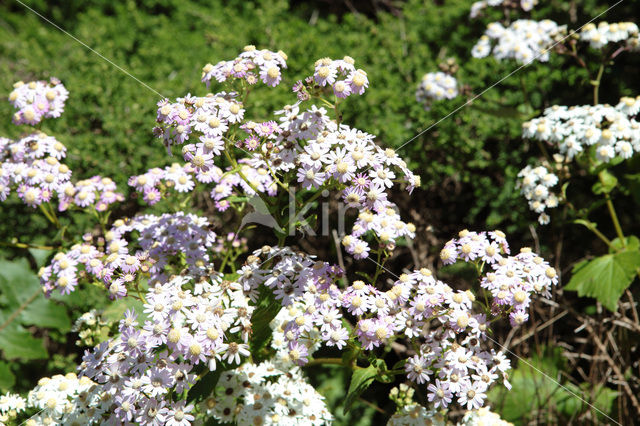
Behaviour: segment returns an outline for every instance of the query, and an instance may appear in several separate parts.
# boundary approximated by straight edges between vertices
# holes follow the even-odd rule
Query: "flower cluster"
[[[415,403],[409,405],[405,405],[398,409],[398,411],[391,416],[387,422],[387,426],[415,426],[419,425],[442,426],[447,426],[446,418],[436,409],[432,409],[430,410],[419,404]]]
[[[18,394],[8,393],[0,396],[0,424],[7,424],[11,420],[15,419],[17,415],[26,410],[27,405],[26,400]]]
[[[190,143],[183,148],[183,156],[188,157],[195,167],[206,170],[212,165],[214,156],[219,155],[225,148],[224,134],[232,124],[240,122],[243,118],[245,111],[241,102],[236,101],[236,93],[222,93],[201,97],[188,95],[183,98],[179,98],[174,102],[164,99],[158,102],[157,125],[154,129],[154,134],[163,141],[164,145],[169,149],[174,144],[182,144],[191,139],[192,133],[197,136],[197,143]]]
[[[95,309],[89,311],[84,313],[75,321],[71,331],[78,334],[79,339],[75,341],[76,346],[85,346],[92,347],[101,342],[109,330],[110,322],[103,319],[102,312]]]
[[[360,258],[366,257],[370,247],[361,237],[370,230],[385,244],[392,244],[400,237],[414,238],[415,227],[402,221],[397,213],[395,204],[388,200],[387,192],[397,181],[406,182],[408,192],[420,184],[420,179],[410,171],[403,160],[391,149],[385,150],[374,144],[374,136],[343,124],[338,125],[327,117],[326,109],[313,107],[302,113],[297,103],[282,111],[278,154],[265,159],[268,169],[284,172],[294,169],[297,181],[303,189],[338,189],[337,194],[347,206],[358,210],[359,217],[344,244],[349,252]]]
[[[458,85],[457,80],[453,76],[440,72],[432,72],[424,75],[420,84],[416,92],[416,98],[418,102],[425,104],[425,108],[428,108],[431,101],[436,101],[446,99],[454,99],[458,94]]]
[[[544,211],[548,208],[556,208],[559,203],[559,197],[554,193],[552,189],[558,182],[558,176],[550,171],[544,166],[531,167],[527,166],[519,172],[518,177],[519,178],[518,185],[528,202],[530,210],[539,214],[538,222],[542,225],[548,224],[550,220],[549,215]]]
[[[215,201],[214,207],[219,211],[226,211],[232,204],[233,197],[244,194],[255,195],[257,191],[273,197],[277,192],[277,187],[273,178],[265,167],[251,167],[247,161],[240,160],[239,165],[235,170],[231,167],[227,167],[226,172],[214,165],[206,169],[197,169],[190,163],[183,165],[175,163],[162,169],[158,168],[151,169],[144,174],[130,177],[129,184],[142,194],[144,201],[150,205],[157,203],[164,197],[170,189],[183,193],[192,192],[196,189],[197,183],[214,184],[209,196]]]
[[[451,264],[459,260],[467,262],[484,262],[494,270],[481,279],[481,286],[490,292],[493,298],[491,306],[492,313],[500,312],[509,313],[510,321],[513,326],[520,325],[528,320],[528,310],[533,294],[540,294],[548,299],[552,285],[557,285],[558,279],[555,269],[548,264],[545,260],[535,254],[528,248],[522,248],[519,254],[512,256],[508,256],[509,250],[504,234],[500,231],[475,233],[465,230],[460,232],[459,238],[449,241],[441,251],[440,256],[444,264]]]
[[[72,207],[81,209],[92,208],[100,212],[106,211],[111,204],[124,199],[123,195],[117,192],[116,184],[109,178],[97,176],[74,183],[70,181],[72,173],[68,166],[60,162],[66,157],[67,148],[55,138],[38,131],[14,141],[6,138],[0,138],[0,201],[5,201],[13,189],[24,203],[32,207],[36,207],[51,201],[55,195],[58,199],[58,211],[64,211]],[[44,82],[16,83],[16,89],[10,94],[10,101],[18,108],[22,108],[13,121],[23,121],[34,124],[44,117],[59,117],[62,112],[68,92],[59,81],[52,79],[50,85]],[[41,111],[34,116],[33,110]]]
[[[483,58],[492,53],[496,60],[513,59],[522,64],[527,64],[535,60],[546,62],[549,58],[549,50],[560,27],[554,22],[550,20],[535,21],[531,20],[517,20],[507,27],[498,22],[489,24],[484,34],[472,49],[472,56],[476,58]],[[494,40],[496,41],[495,46],[491,47]]]
[[[299,368],[278,369],[270,360],[259,364],[246,363],[233,370],[223,373],[216,388],[215,397],[204,402],[213,405],[206,413],[225,423],[232,422],[243,425],[282,425],[317,425],[330,424],[333,419],[324,402],[322,397],[312,386],[308,384]]]
[[[640,98],[623,97],[615,107],[605,104],[568,107],[564,106],[554,106],[546,109],[541,117],[523,123],[523,138],[533,138],[553,144],[569,161],[584,152],[593,152],[598,161],[609,162],[616,157],[627,159],[640,149],[640,123],[633,118],[640,110]]]
[[[146,319],[140,326],[134,311],[128,311],[119,326],[120,335],[109,342],[104,342],[91,351],[87,351],[79,368],[81,372],[101,385],[102,390],[116,405],[116,409],[105,414],[106,420],[116,423],[134,422],[140,424],[189,425],[194,418],[192,412],[195,407],[182,400],[174,401],[172,395],[181,394],[195,384],[196,376],[192,371],[195,366],[202,364],[210,370],[216,370],[221,361],[229,365],[242,364],[242,358],[249,355],[247,342],[251,331],[251,316],[254,308],[240,286],[214,274],[196,279],[189,276],[174,276],[163,282],[158,282],[146,292],[144,307]]]
[[[116,184],[110,179],[99,176],[73,183],[69,180],[72,173],[68,166],[60,162],[66,155],[66,147],[54,138],[39,131],[15,141],[5,138],[0,138],[0,201],[6,200],[13,187],[22,201],[29,206],[36,207],[43,203],[51,201],[56,195],[58,199],[58,210],[63,211],[72,207],[85,208],[92,207],[99,211],[105,211],[111,203],[124,200],[123,195],[116,192]]]
[[[71,170],[64,164],[60,163],[60,159],[64,158],[66,154],[66,147],[54,138],[43,133],[39,132],[27,136],[15,141],[5,138],[0,138],[0,201],[6,200],[10,193],[12,188],[15,188],[18,195],[25,204],[34,207],[51,200],[56,193],[63,195],[71,177]]]
[[[591,23],[585,25],[581,30],[579,36],[580,41],[588,42],[590,46],[595,49],[600,49],[612,43],[622,43],[632,50],[637,50],[640,46],[639,30],[637,25],[632,22],[609,23],[602,21],[597,24]]]
[[[505,234],[463,231],[441,251],[442,263],[473,262],[480,273],[481,299],[471,290],[457,289],[437,279],[427,267],[405,273],[386,285],[377,281],[380,273],[349,283],[342,268],[285,246],[283,235],[278,231],[279,247],[265,246],[251,253],[241,267],[236,261],[247,245],[236,233],[217,235],[206,218],[182,212],[115,220],[103,236],[86,233],[83,241],[58,254],[39,273],[45,294],[72,292],[82,281],[103,286],[112,300],[129,296],[141,301],[143,313],[128,309],[110,340],[93,329],[105,325],[91,312],[77,323],[83,341],[98,345],[84,353],[79,375],[43,381],[29,397],[29,405],[41,411],[36,421],[47,423],[163,424],[184,426],[209,418],[246,424],[325,424],[333,420],[320,395],[306,382],[300,369],[321,346],[355,349],[354,359],[344,361],[355,369],[366,360],[388,377],[399,375],[424,388],[431,410],[411,402],[402,403],[394,424],[416,420],[439,422],[436,411],[455,403],[472,410],[483,406],[490,386],[500,381],[508,387],[509,360],[490,346],[490,323],[508,315],[514,328],[527,320],[528,307],[536,293],[546,297],[558,278],[549,264],[526,248],[511,257]],[[399,240],[415,238],[415,226],[403,221],[388,194],[395,184],[403,184],[410,193],[421,182],[393,150],[380,148],[372,135],[341,123],[339,98],[329,109],[337,113],[333,120],[325,107],[287,105],[268,121],[253,121],[244,117],[249,85],[261,80],[270,87],[279,84],[286,55],[248,47],[236,59],[204,67],[203,82],[226,82],[227,92],[160,101],[154,134],[170,149],[179,144],[186,164],[153,169],[128,181],[152,205],[173,191],[186,194],[211,184],[210,195],[220,212],[255,195],[280,219],[283,215],[281,190],[302,212],[321,196],[331,193],[356,212],[353,225],[341,241],[347,252],[361,260],[372,252],[387,256]],[[58,167],[65,150],[39,133],[34,140],[0,142],[3,168],[0,185],[44,189],[49,182],[46,167]],[[331,87],[336,98],[363,93],[368,86],[367,75],[347,56],[343,60],[321,59],[298,92],[320,97]],[[94,206],[99,212],[118,198],[113,181],[96,177],[71,185],[68,168],[51,191],[58,191],[59,209]],[[391,341],[405,348],[402,362],[389,371],[383,359],[372,360]],[[436,72],[432,82],[445,92],[425,86],[424,92],[447,98],[457,91],[456,80]],[[0,415],[9,417],[20,411],[20,401],[9,395],[0,401]],[[195,384],[206,377],[220,377],[208,395],[195,396]],[[106,215],[96,214],[104,227]]]
[[[43,377],[29,394],[27,401],[28,406],[38,409],[38,413],[24,423],[30,425],[55,424],[92,424],[100,414],[108,409],[109,398],[102,394],[100,387],[87,377],[79,377],[73,373],[63,375],[58,374],[52,377]]]
[[[161,216],[145,215],[126,222],[122,220],[115,221],[112,229],[105,234],[105,238],[96,245],[91,244],[91,236],[87,235],[84,243],[74,245],[68,252],[55,255],[51,264],[41,269],[39,274],[44,290],[48,294],[57,289],[63,294],[67,294],[75,289],[81,276],[92,276],[103,282],[111,297],[116,298],[124,298],[135,283],[138,273],[149,273],[149,283],[165,280],[175,256],[182,255],[188,272],[198,276],[204,274],[210,263],[209,249],[216,241],[216,234],[208,229],[209,224],[207,219],[179,212],[174,214],[165,214]],[[140,236],[137,241],[139,248],[134,252],[124,235],[134,231],[138,232]]]
[[[361,258],[368,254],[369,246],[361,237],[370,230],[385,244],[393,245],[398,237],[412,238],[415,230],[413,225],[404,223],[395,211],[395,205],[387,199],[387,190],[398,181],[405,181],[409,191],[420,184],[419,178],[408,169],[405,162],[391,149],[383,150],[375,144],[373,136],[330,119],[325,108],[312,107],[305,110],[300,107],[300,102],[277,111],[278,121],[256,122],[244,119],[244,110],[235,100],[235,94],[221,93],[205,97],[187,96],[172,104],[165,100],[159,104],[158,117],[159,126],[155,131],[169,146],[176,143],[182,144],[197,134],[199,142],[186,144],[181,152],[191,167],[173,166],[166,170],[154,169],[143,175],[131,177],[130,184],[143,193],[146,201],[152,203],[161,198],[157,184],[173,171],[171,186],[184,191],[191,191],[195,184],[190,174],[200,182],[217,184],[210,192],[218,210],[226,210],[236,195],[255,195],[273,197],[277,194],[279,178],[285,181],[296,180],[303,190],[339,189],[338,195],[350,207],[357,208],[360,216],[345,246],[349,252]],[[331,85],[336,91],[342,81],[350,89],[341,90],[345,93],[362,93],[367,84],[365,72],[353,68],[353,60],[348,57],[342,60],[320,59],[316,65],[315,82],[320,85]],[[213,163],[222,153],[227,161],[224,171]],[[230,151],[238,147],[247,156],[236,160]],[[247,135],[236,139],[228,134],[242,132]],[[183,180],[179,188],[176,179]],[[347,80],[337,80],[341,75]]]
[[[513,424],[502,419],[500,417],[497,413],[492,412],[489,407],[485,407],[475,410],[467,411],[464,416],[462,420],[458,425],[461,426],[482,426],[486,425],[499,426],[513,426]]]
[[[208,64],[203,68],[202,80],[209,87],[211,80],[214,79],[219,82],[224,82],[231,79],[240,79],[251,85],[255,84],[260,80],[265,84],[274,87],[280,83],[282,77],[281,70],[287,68],[286,61],[288,59],[286,54],[282,51],[274,52],[263,49],[258,51],[255,46],[248,45],[240,55],[234,59],[229,61],[220,61],[216,65]]]
[[[473,3],[471,7],[470,16],[472,19],[476,18],[481,15],[483,10],[488,7],[500,7],[498,6],[507,7],[520,7],[523,11],[527,12],[531,11],[538,2],[538,0],[520,0],[519,3],[515,0],[481,0]]]
[[[13,117],[14,124],[23,124],[36,125],[44,118],[56,118],[60,116],[64,109],[65,102],[69,94],[63,84],[57,78],[51,78],[50,82],[42,81],[33,81],[26,83],[20,81],[14,84],[14,90],[10,93],[9,98],[10,103],[18,110]]]
[[[271,347],[275,350],[275,354],[271,360],[276,367],[284,371],[287,371],[296,366],[296,361],[290,357],[289,342],[285,326],[290,322],[301,316],[306,308],[304,304],[300,302],[295,302],[286,307],[283,307],[270,324],[272,331]],[[310,355],[320,348],[321,344],[320,335],[321,331],[319,326],[311,325],[308,330],[309,339],[299,342],[306,347],[303,351]]]
[[[328,58],[319,59],[315,64],[315,70],[313,76],[305,80],[308,84],[312,82],[322,87],[328,86],[332,88],[334,95],[338,98],[345,98],[353,94],[361,95],[364,93],[369,84],[367,73],[363,70],[354,68],[355,60],[346,55],[343,59],[335,60]],[[296,91],[295,85],[293,90]]]
[[[115,182],[109,178],[96,175],[89,179],[81,180],[74,184],[68,183],[64,185],[58,193],[59,201],[58,209],[62,211],[66,210],[72,206],[76,206],[82,208],[93,206],[97,211],[102,212],[107,210],[112,203],[124,201],[124,196],[120,193],[116,192],[117,188]]]
[[[276,299],[290,309],[285,313],[274,337],[278,351],[282,353],[284,344],[288,344],[288,353],[278,356],[284,363],[293,362],[304,366],[320,342],[340,349],[354,338],[362,349],[369,351],[386,344],[391,339],[409,339],[421,349],[418,354],[406,360],[405,369],[408,378],[419,384],[428,383],[428,399],[437,407],[446,407],[456,398],[458,403],[470,409],[482,407],[488,387],[502,377],[507,387],[506,372],[510,367],[508,359],[501,353],[483,348],[489,322],[488,314],[495,317],[509,314],[512,326],[520,325],[527,320],[528,307],[535,293],[548,297],[550,287],[558,281],[554,271],[543,259],[524,248],[518,256],[508,256],[509,248],[502,232],[480,233],[462,231],[459,239],[450,241],[440,254],[446,265],[460,259],[467,262],[483,261],[493,269],[482,278],[481,285],[491,297],[491,304],[484,307],[486,313],[473,313],[476,296],[470,291],[455,291],[448,285],[436,279],[427,268],[400,276],[389,290],[383,291],[360,280],[341,290],[335,283],[342,273],[339,269],[288,249],[266,247],[255,252],[238,279],[245,289],[262,285],[273,289]],[[268,270],[259,267],[273,261]]]

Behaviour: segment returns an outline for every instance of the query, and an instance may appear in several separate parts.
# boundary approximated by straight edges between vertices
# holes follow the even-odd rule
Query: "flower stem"
[[[591,83],[593,86],[593,91],[594,105],[597,105],[599,102],[599,92],[600,84],[604,70],[605,65],[604,61],[600,66],[595,80],[592,80]]]
[[[44,246],[25,243],[15,242],[9,242],[11,243],[4,242],[0,242],[0,246],[11,247],[26,249],[33,248],[33,249],[48,250],[53,250],[57,249],[57,247],[51,246]]]
[[[622,247],[626,249],[626,241],[620,224],[613,204],[609,193],[604,193],[605,198],[608,210],[615,229],[617,235],[621,242]],[[599,174],[599,179],[603,186],[605,185],[604,179],[602,173]]]

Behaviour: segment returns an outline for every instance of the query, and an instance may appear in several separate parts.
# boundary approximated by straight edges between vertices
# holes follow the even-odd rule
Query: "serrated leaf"
[[[5,392],[12,388],[15,383],[15,377],[7,363],[0,361],[0,390]]]
[[[343,411],[345,414],[350,410],[353,403],[369,386],[374,380],[378,374],[378,369],[373,364],[365,368],[360,368],[355,370],[352,375],[348,392],[344,404]]]
[[[605,255],[586,262],[581,262],[574,267],[570,281],[564,288],[568,290],[577,291],[580,296],[586,296],[595,298],[611,311],[615,311],[617,307],[617,302],[624,291],[632,282],[640,265],[640,250],[627,250],[621,252]]]

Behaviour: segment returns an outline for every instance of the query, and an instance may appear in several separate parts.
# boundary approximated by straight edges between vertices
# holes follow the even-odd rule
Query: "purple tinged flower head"
[[[44,118],[55,118],[60,116],[64,109],[65,102],[68,97],[68,92],[59,80],[52,78],[49,82],[41,81],[33,81],[26,83],[21,81],[14,84],[14,90],[10,93],[9,98],[10,103],[18,110],[13,117],[14,124],[27,124],[34,125],[40,122]]]

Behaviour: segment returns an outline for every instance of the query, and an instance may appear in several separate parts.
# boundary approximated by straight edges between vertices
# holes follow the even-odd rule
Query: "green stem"
[[[42,203],[38,206],[42,212],[51,223],[55,225],[56,225],[59,229],[60,225],[56,217],[54,212],[52,215],[52,212],[50,208],[49,209],[50,205],[47,201],[46,203]]]
[[[336,116],[336,121],[339,127],[340,123],[341,125],[342,117],[338,108],[340,100],[334,97],[335,99],[334,109]]]
[[[140,290],[139,284],[137,280],[135,282],[135,288],[137,292],[139,299],[140,300],[144,302],[146,305],[147,301],[146,298],[143,296]]]
[[[58,248],[59,247],[49,246],[44,246],[25,243],[15,242],[14,243],[0,242],[0,246],[11,247],[26,249],[32,248],[36,249],[45,250],[54,250]]]
[[[42,287],[39,287],[36,292],[35,292],[26,300],[19,306],[17,310],[12,313],[2,325],[0,325],[0,332],[5,329],[9,325],[10,325],[12,321],[16,319],[21,312],[25,310],[28,306],[30,304],[42,293]]]
[[[614,207],[611,199],[608,193],[605,195],[608,209],[617,235],[621,242],[623,248],[626,248],[626,241],[621,227]]]
[[[536,141],[539,148],[543,155],[546,159],[548,162],[550,166],[554,163],[546,148],[541,140],[536,138]]]
[[[384,268],[384,265],[383,265],[386,260],[386,257],[381,263],[382,252],[381,248],[380,250],[379,248],[377,255],[376,267],[376,271],[372,281],[371,284],[375,286],[377,279]]]
[[[621,242],[622,247],[626,249],[626,241],[621,227],[613,204],[609,193],[604,193],[608,210],[615,229],[617,235]],[[605,184],[602,171],[599,175],[599,179],[604,187]]]
[[[322,97],[321,96],[317,96],[317,100],[318,99],[325,104],[328,108],[335,109],[335,105],[331,103]]]
[[[353,369],[358,369],[363,368],[356,365],[345,365],[341,358],[316,358],[310,361],[304,366],[327,365],[338,365],[346,367],[349,367]]]
[[[586,228],[589,229],[591,231],[609,247],[611,248],[612,246],[611,241],[603,234],[596,228],[587,226],[589,227]]]
[[[597,105],[599,102],[599,89],[602,76],[604,71],[605,63],[603,62],[600,66],[595,80],[592,80],[591,83],[593,86],[593,91],[594,105]]]
[[[304,211],[306,207],[317,199],[321,196],[322,196],[323,191],[320,187],[318,190],[310,199],[303,203],[301,207],[300,206],[300,211]],[[289,219],[282,228],[284,231],[289,232],[287,230],[290,225],[291,219]],[[293,217],[294,219],[298,216],[297,215]],[[332,188],[329,189],[333,189],[333,186]]]

